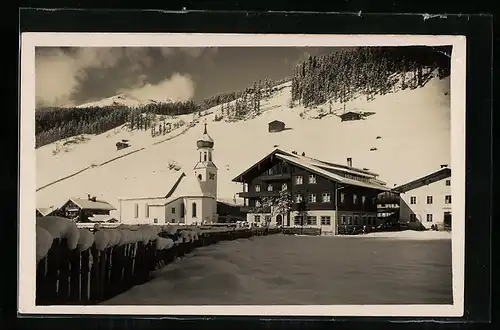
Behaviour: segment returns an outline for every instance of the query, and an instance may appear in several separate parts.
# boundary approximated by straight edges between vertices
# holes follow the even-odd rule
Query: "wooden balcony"
[[[249,213],[253,211],[256,207],[246,206],[242,206],[240,209],[242,212]],[[271,211],[271,207],[264,207],[260,206],[262,207],[258,207],[259,211],[263,213],[270,213]]]
[[[238,193],[239,196],[243,198],[247,198],[268,197],[276,194],[280,192],[278,191],[262,191],[258,192],[252,191],[250,192],[242,192]]]
[[[286,180],[291,179],[291,174],[289,173],[279,173],[281,174],[277,174],[261,176],[262,181],[273,181]]]

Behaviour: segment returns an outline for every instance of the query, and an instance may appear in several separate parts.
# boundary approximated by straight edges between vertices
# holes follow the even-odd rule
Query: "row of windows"
[[[255,192],[259,192],[261,191],[261,187],[258,183],[255,187]],[[269,184],[267,187],[267,191],[273,191],[273,185]],[[287,185],[288,184],[284,183],[282,185],[282,190],[287,190]]]
[[[193,202],[192,205],[192,216],[193,218],[197,217],[197,207],[196,203]],[[139,217],[139,205],[137,204],[135,204],[134,211],[134,217],[137,218]],[[149,218],[150,214],[149,213],[149,205],[147,204],[145,204],[145,217],[148,218]],[[184,215],[184,206],[185,205],[181,204],[181,217],[185,216]],[[176,212],[176,208],[174,207],[172,207],[171,212],[173,214],[177,213]]]
[[[321,202],[325,203],[329,203],[331,201],[331,197],[330,193],[323,193]],[[312,193],[308,195],[308,201],[309,203],[313,203],[317,202],[316,196],[317,195]],[[295,197],[295,202],[299,203],[303,201],[303,195],[301,194],[296,194]],[[358,195],[354,194],[352,196],[352,200],[353,204],[358,204],[359,200]],[[340,197],[340,203],[345,203],[345,194],[341,192]],[[366,196],[361,196],[361,203],[364,205],[366,202]]]
[[[331,197],[330,193],[322,193],[321,198],[321,202],[323,203],[327,203],[331,202]],[[308,195],[308,202],[311,203],[316,203],[317,201],[316,194],[315,194],[312,193]],[[299,203],[303,201],[303,194],[296,194],[295,197],[295,202],[298,203]]]
[[[426,221],[429,222],[433,222],[433,214],[426,214]],[[415,214],[410,214],[410,222],[416,222],[417,220],[417,215]],[[450,215],[450,212],[444,212],[444,215],[445,217]]]
[[[277,169],[271,168],[267,171],[267,175],[272,175],[282,173],[287,173],[287,167],[285,166],[281,166]]]
[[[356,216],[341,216],[340,220],[340,224],[343,225],[376,225],[377,217],[373,216],[374,217],[366,216],[360,216],[362,217]]]
[[[433,220],[433,214],[426,214],[426,221],[428,222],[432,222]],[[416,222],[417,220],[417,216],[414,214],[410,214],[410,222]]]
[[[310,225],[317,225],[317,216],[307,216],[306,220],[303,224],[302,222],[303,218],[302,216],[295,216],[294,219],[294,225],[301,225],[305,224]],[[331,223],[331,217],[329,216],[322,216],[321,215],[320,220],[321,225],[330,225]]]
[[[308,176],[308,183],[311,184],[315,184],[317,183],[316,178],[316,176],[311,174],[311,175]],[[303,184],[303,176],[295,176],[295,183],[296,185],[300,185]]]
[[[446,195],[445,198],[445,204],[451,204],[452,201],[451,196],[452,195]],[[417,204],[417,197],[415,196],[411,196],[410,199],[410,204]],[[433,196],[427,196],[426,203],[429,204],[433,204]]]
[[[329,193],[322,193],[321,196],[321,203],[330,203],[331,201],[331,194]],[[308,195],[308,202],[311,203],[317,203],[317,198],[316,194],[312,193]],[[304,201],[304,197],[303,194],[296,194],[294,199],[296,203],[300,203]],[[358,204],[359,199],[357,195],[353,193],[353,204]],[[340,202],[341,204],[345,203],[345,194],[341,192],[340,197]],[[366,196],[361,196],[361,202],[364,206],[366,203]],[[255,204],[257,207],[261,205],[260,201],[256,199]],[[373,198],[373,203],[375,202],[375,198]]]

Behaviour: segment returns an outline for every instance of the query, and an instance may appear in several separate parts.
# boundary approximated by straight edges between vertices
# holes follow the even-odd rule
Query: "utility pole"
[[[340,190],[346,187],[347,186],[338,186],[338,184],[335,190],[335,217],[336,227],[335,229],[338,234],[338,228],[339,224],[338,217],[338,202],[339,204],[338,195],[338,190]]]
[[[306,209],[306,204],[304,200],[300,201],[297,206],[301,219],[301,229],[300,233],[301,235],[303,234],[304,216],[306,216],[307,208]]]

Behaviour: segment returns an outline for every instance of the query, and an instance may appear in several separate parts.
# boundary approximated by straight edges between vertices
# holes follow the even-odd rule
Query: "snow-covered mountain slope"
[[[132,107],[138,107],[153,103],[153,104],[158,103],[169,103],[174,101],[167,98],[163,100],[150,100],[152,99],[145,100],[139,99],[128,93],[123,93],[117,95],[100,100],[99,101],[91,102],[79,105],[77,108],[95,107],[99,107],[119,105],[123,106]]]
[[[348,103],[345,109],[375,113],[364,120],[341,122],[339,117],[330,114],[318,119],[308,119],[322,110],[329,112],[329,104],[306,111],[301,105],[289,109],[290,83],[261,103],[262,115],[245,121],[229,122],[213,120],[220,107],[207,111],[208,115],[197,119],[192,128],[187,124],[171,134],[181,134],[165,142],[153,144],[166,139],[166,136],[151,138],[149,131],[129,131],[124,127],[96,136],[92,136],[84,143],[75,144],[65,152],[52,154],[59,142],[37,149],[37,187],[41,187],[59,178],[96,163],[101,163],[134,150],[144,149],[103,165],[92,167],[72,177],[48,186],[37,191],[37,206],[46,207],[60,203],[70,197],[84,196],[88,193],[116,204],[119,198],[134,195],[148,196],[162,186],[168,191],[171,178],[179,173],[168,169],[168,163],[174,159],[187,174],[191,174],[198,157],[196,149],[196,140],[203,130],[203,123],[206,118],[208,131],[214,140],[214,161],[219,168],[218,185],[218,196],[223,199],[232,199],[235,194],[241,191],[241,185],[230,181],[238,174],[278,146],[291,151],[304,152],[308,156],[345,165],[347,157],[351,157],[355,167],[368,169],[380,174],[380,179],[386,181],[390,187],[429,173],[450,162],[450,115],[449,78],[441,80],[435,78],[421,88],[376,97],[373,101],[367,102],[365,96]],[[276,119],[285,122],[288,129],[278,133],[268,133],[268,122]],[[114,144],[121,139],[128,139],[133,146],[117,152]],[[171,119],[189,122],[196,116],[186,115]],[[331,109],[340,109],[343,105],[333,103]]]

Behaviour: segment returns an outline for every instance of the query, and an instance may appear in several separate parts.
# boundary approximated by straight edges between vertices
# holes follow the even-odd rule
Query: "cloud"
[[[141,73],[144,67],[148,67],[152,65],[152,59],[148,53],[148,49],[144,48],[126,48],[122,47],[108,48],[100,47],[98,48],[73,48],[69,49],[55,48],[45,48],[37,49],[37,53],[35,59],[35,92],[37,105],[69,105],[73,104],[72,95],[77,92],[80,86],[85,80],[90,69],[112,69],[125,61],[129,66],[132,71]]]
[[[140,100],[153,100],[160,101],[168,99],[183,101],[189,100],[193,98],[195,90],[195,84],[190,75],[183,75],[176,73],[169,78],[163,80],[156,84],[144,83],[147,78],[145,75],[141,76],[142,82],[132,88],[122,89],[119,92],[128,94]]]

